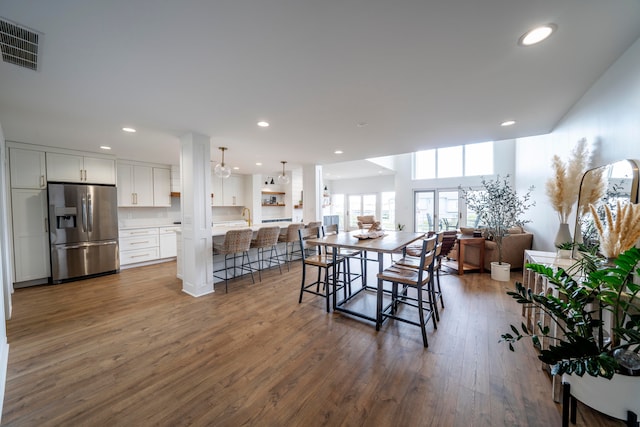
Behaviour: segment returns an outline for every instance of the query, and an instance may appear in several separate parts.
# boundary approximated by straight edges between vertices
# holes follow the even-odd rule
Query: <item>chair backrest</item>
[[[320,221],[311,221],[313,222],[309,222],[305,227],[306,228],[318,228],[322,226],[322,222]]]
[[[420,257],[420,262],[418,272],[418,283],[425,283],[428,278],[429,280],[433,272],[433,266],[435,258],[435,251],[437,236],[434,236],[423,239]],[[425,271],[428,275],[425,279]]]
[[[298,236],[300,247],[301,253],[304,254],[307,252],[308,247],[307,240],[319,237],[319,228],[315,227],[316,228],[300,228],[298,231]]]
[[[457,233],[454,231],[447,232],[443,232],[442,235],[443,235],[442,246],[440,254],[442,256],[448,255],[451,250],[454,246],[456,242],[457,238]]]
[[[332,235],[338,234],[338,224],[329,224],[331,225],[326,225],[322,227],[322,234],[323,236]]]
[[[435,255],[436,257],[440,257],[443,243],[444,236],[444,232],[439,232],[435,235],[436,237],[436,244]]]
[[[280,231],[280,226],[273,226],[271,227],[263,227],[259,229],[255,241],[253,242],[253,246],[259,248],[270,247],[277,244]]]
[[[293,223],[295,224],[291,224],[287,227],[286,236],[286,241],[289,242],[295,242],[298,238],[298,230],[304,228],[304,224],[300,223]]]
[[[225,238],[223,246],[224,250],[229,253],[234,253],[241,252],[249,250],[253,233],[253,232],[250,228],[244,229],[230,230],[225,234]]]

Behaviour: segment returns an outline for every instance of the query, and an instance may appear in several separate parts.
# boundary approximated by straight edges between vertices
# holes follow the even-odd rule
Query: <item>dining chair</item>
[[[304,224],[300,223],[293,223],[288,226],[286,230],[279,235],[278,241],[285,244],[285,252],[283,255],[286,263],[288,271],[290,271],[290,264],[293,259],[293,254],[296,252],[295,247],[298,241],[298,230],[304,228]],[[304,255],[300,254],[301,258]]]
[[[430,276],[429,266],[433,261],[435,254],[435,245],[436,237],[434,236],[423,240],[419,261],[416,267],[410,267],[396,262],[377,275],[378,279],[392,284],[391,295],[391,301],[388,305],[383,307],[379,314],[382,320],[390,318],[420,327],[422,335],[424,347],[428,347],[428,343],[426,331],[426,325],[431,317],[435,329],[437,329],[436,320],[434,316],[433,297],[429,288]],[[408,312],[400,308],[404,305],[416,308],[418,320]],[[408,289],[414,290],[416,294],[409,294]],[[380,322],[377,322],[376,329],[380,329]],[[399,285],[402,285],[402,289],[399,293]]]
[[[366,286],[365,275],[366,252],[362,250],[358,250],[338,248],[336,254],[345,258],[344,269],[342,272],[343,282],[348,288],[349,295],[351,295],[351,285],[354,280],[361,278],[362,286]],[[322,236],[337,235],[339,232],[338,224],[330,224],[322,227]],[[350,260],[355,260],[359,262],[360,266],[360,272],[352,272]],[[336,248],[328,247],[326,250],[331,255]],[[340,275],[340,271],[338,271],[338,276]]]
[[[223,244],[213,244],[213,258],[217,255],[224,255],[224,268],[214,271],[214,277],[225,281],[225,293],[228,292],[229,269],[233,269],[233,274],[232,278],[236,278],[236,270],[239,268],[241,273],[248,272],[251,274],[252,282],[255,282],[248,252],[250,248],[253,231],[249,228],[245,229],[230,230],[226,232]],[[218,276],[215,274],[224,271],[224,276]],[[239,267],[237,265],[237,259],[241,260]],[[228,265],[228,261],[233,261],[233,265]]]
[[[263,227],[259,228],[255,239],[251,240],[250,248],[256,249],[257,263],[258,265],[259,281],[261,281],[261,272],[265,267],[265,252],[268,251],[267,268],[271,268],[273,263],[277,265],[281,275],[282,273],[280,258],[277,250],[277,246],[280,233],[280,226],[273,226],[271,227]]]
[[[333,292],[337,292],[339,288],[337,280],[337,267],[344,262],[345,258],[326,251],[324,246],[318,245],[313,245],[315,250],[314,252],[302,257],[302,273],[299,303],[301,303],[305,292],[325,298],[326,311],[330,313],[330,297]],[[300,250],[302,254],[306,254],[309,247],[307,240],[320,237],[320,228],[302,228],[298,230]],[[317,268],[317,276],[314,281],[307,283],[307,268]],[[322,290],[319,288],[322,284]]]

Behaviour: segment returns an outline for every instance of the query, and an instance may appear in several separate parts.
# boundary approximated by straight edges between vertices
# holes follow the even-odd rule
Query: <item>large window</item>
[[[392,230],[396,229],[395,218],[395,192],[381,192],[381,214],[380,219],[381,225],[384,230]]]
[[[414,227],[415,232],[422,232],[456,230],[459,226],[459,191],[456,189],[440,189],[436,190],[423,190],[414,192],[414,204],[415,208],[414,217],[415,220]]]
[[[455,177],[468,176],[491,175],[494,173],[493,162],[493,142],[480,143],[421,151],[414,153],[414,164],[413,173],[414,179],[454,178]]]

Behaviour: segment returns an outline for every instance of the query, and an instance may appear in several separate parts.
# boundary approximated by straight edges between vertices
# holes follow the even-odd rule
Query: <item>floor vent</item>
[[[38,59],[39,41],[43,35],[21,26],[0,17],[0,47],[3,61],[9,63],[33,70],[38,70]]]

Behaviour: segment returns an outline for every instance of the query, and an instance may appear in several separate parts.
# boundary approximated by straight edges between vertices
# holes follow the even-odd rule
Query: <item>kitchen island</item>
[[[241,221],[232,221],[225,223],[214,223],[211,229],[212,241],[212,248],[214,243],[222,243],[228,231],[236,229],[244,229],[248,228],[252,229],[255,237],[259,228],[278,226],[281,228],[281,232],[284,232],[292,222],[283,222],[283,221],[258,224],[253,224],[249,227],[241,224]],[[176,234],[177,238],[177,277],[182,280],[182,234],[179,230]],[[224,267],[224,262],[223,257],[214,257],[214,263],[213,267],[214,271]],[[278,253],[285,254],[285,244],[281,242],[278,246]],[[257,255],[255,249],[252,249],[249,254],[251,260],[255,260]],[[214,278],[214,283],[221,281]]]

